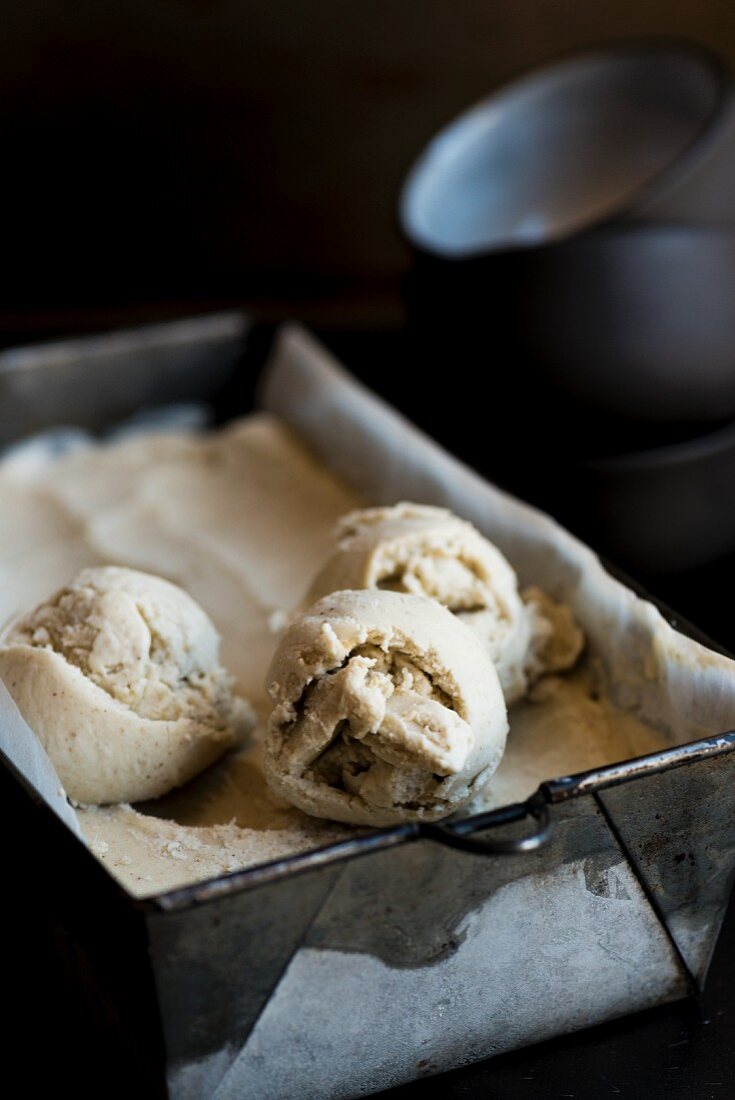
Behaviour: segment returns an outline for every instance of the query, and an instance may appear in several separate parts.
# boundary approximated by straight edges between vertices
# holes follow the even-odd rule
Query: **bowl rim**
[[[486,95],[452,117],[433,133],[413,160],[400,186],[396,212],[399,234],[416,253],[451,263],[465,262],[503,253],[521,253],[559,244],[634,213],[636,208],[665,193],[696,164],[698,159],[716,144],[726,118],[735,108],[735,85],[732,68],[722,56],[705,44],[679,36],[644,35],[617,39],[560,51],[499,85]],[[547,74],[570,67],[579,61],[606,61],[643,55],[658,56],[667,54],[688,58],[700,64],[713,77],[714,99],[711,109],[689,139],[669,161],[642,182],[611,202],[588,221],[537,241],[502,240],[495,245],[480,245],[458,249],[440,249],[429,244],[426,238],[412,230],[409,210],[419,180],[424,176],[449,136],[496,106],[499,100],[518,91]]]
[[[640,472],[644,470],[653,470],[685,464],[717,456],[730,450],[735,454],[735,419],[731,419],[697,435],[674,443],[668,443],[649,448],[644,448],[618,454],[596,458],[585,458],[580,461],[580,466],[586,470],[602,473],[613,473]]]

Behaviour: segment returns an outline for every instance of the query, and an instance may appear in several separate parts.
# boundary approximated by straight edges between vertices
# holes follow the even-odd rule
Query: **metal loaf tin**
[[[735,858],[735,733],[715,735],[647,757],[576,776],[551,779],[526,803],[445,825],[386,828],[336,845],[140,901],[126,894],[9,763],[1,782],[5,804],[17,822],[11,855],[19,927],[32,914],[47,926],[68,1012],[143,1095],[229,1100],[356,1097],[687,995],[702,987],[728,899]],[[61,354],[70,388],[87,386],[90,371],[126,374],[132,380],[148,339],[144,331],[72,343],[10,355],[12,371],[0,376],[5,418],[21,434],[22,408],[12,409],[14,385],[25,403]],[[231,315],[153,329],[156,368],[173,375],[184,345],[189,372],[185,395],[211,391],[213,377],[232,394],[251,387],[236,382],[248,330],[246,319]],[[44,853],[42,874],[28,866],[22,836]],[[280,380],[267,363],[265,397]],[[126,390],[122,405],[133,406],[136,393]],[[338,416],[323,429],[340,431]]]

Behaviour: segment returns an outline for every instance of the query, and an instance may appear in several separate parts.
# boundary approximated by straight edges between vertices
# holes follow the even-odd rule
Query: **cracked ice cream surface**
[[[581,652],[584,637],[569,613],[536,588],[521,595],[513,568],[500,551],[473,526],[444,509],[404,502],[390,507],[364,509],[344,516],[334,530],[334,551],[312,583],[306,598],[307,603],[338,589],[372,588],[422,595],[435,600],[454,613],[480,638],[496,667],[507,703],[516,702],[539,676],[572,666]]]
[[[483,787],[501,760],[507,729],[506,709],[495,668],[474,634],[439,604],[422,596],[378,590],[341,591],[325,597],[292,623],[281,639],[267,678],[273,705],[266,748],[266,773],[273,790],[307,812],[335,820],[364,824],[390,824],[406,820],[437,819],[460,808]]]
[[[45,745],[69,796],[81,802],[102,803],[159,796],[192,776],[240,740],[253,722],[249,706],[231,693],[232,681],[219,662],[219,637],[209,617],[183,590],[159,577],[120,567],[94,567],[83,570],[69,585],[9,626],[0,640],[0,674],[20,710]]]

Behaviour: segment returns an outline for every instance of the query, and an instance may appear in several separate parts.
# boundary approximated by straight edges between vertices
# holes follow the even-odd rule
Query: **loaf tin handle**
[[[538,850],[548,843],[554,830],[550,815],[548,802],[541,792],[537,792],[527,802],[514,804],[501,809],[458,821],[440,824],[425,824],[420,827],[420,836],[470,853],[496,855],[514,855]],[[536,822],[536,829],[521,837],[493,837],[475,838],[472,834],[491,828],[522,820],[527,817]]]

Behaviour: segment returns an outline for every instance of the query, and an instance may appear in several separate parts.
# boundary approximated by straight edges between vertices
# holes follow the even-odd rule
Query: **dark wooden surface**
[[[396,198],[405,173],[423,145],[440,126],[499,84],[555,53],[585,44],[639,34],[690,36],[735,59],[735,16],[728,0],[408,0],[311,0],[307,3],[236,3],[223,0],[5,0],[0,45],[0,128],[4,161],[3,214],[4,302],[73,306],[76,301],[116,303],[130,294],[192,296],[269,292],[289,281],[294,294],[310,291],[318,277],[324,296],[343,280],[390,279],[406,269],[407,255],[396,228]]]

